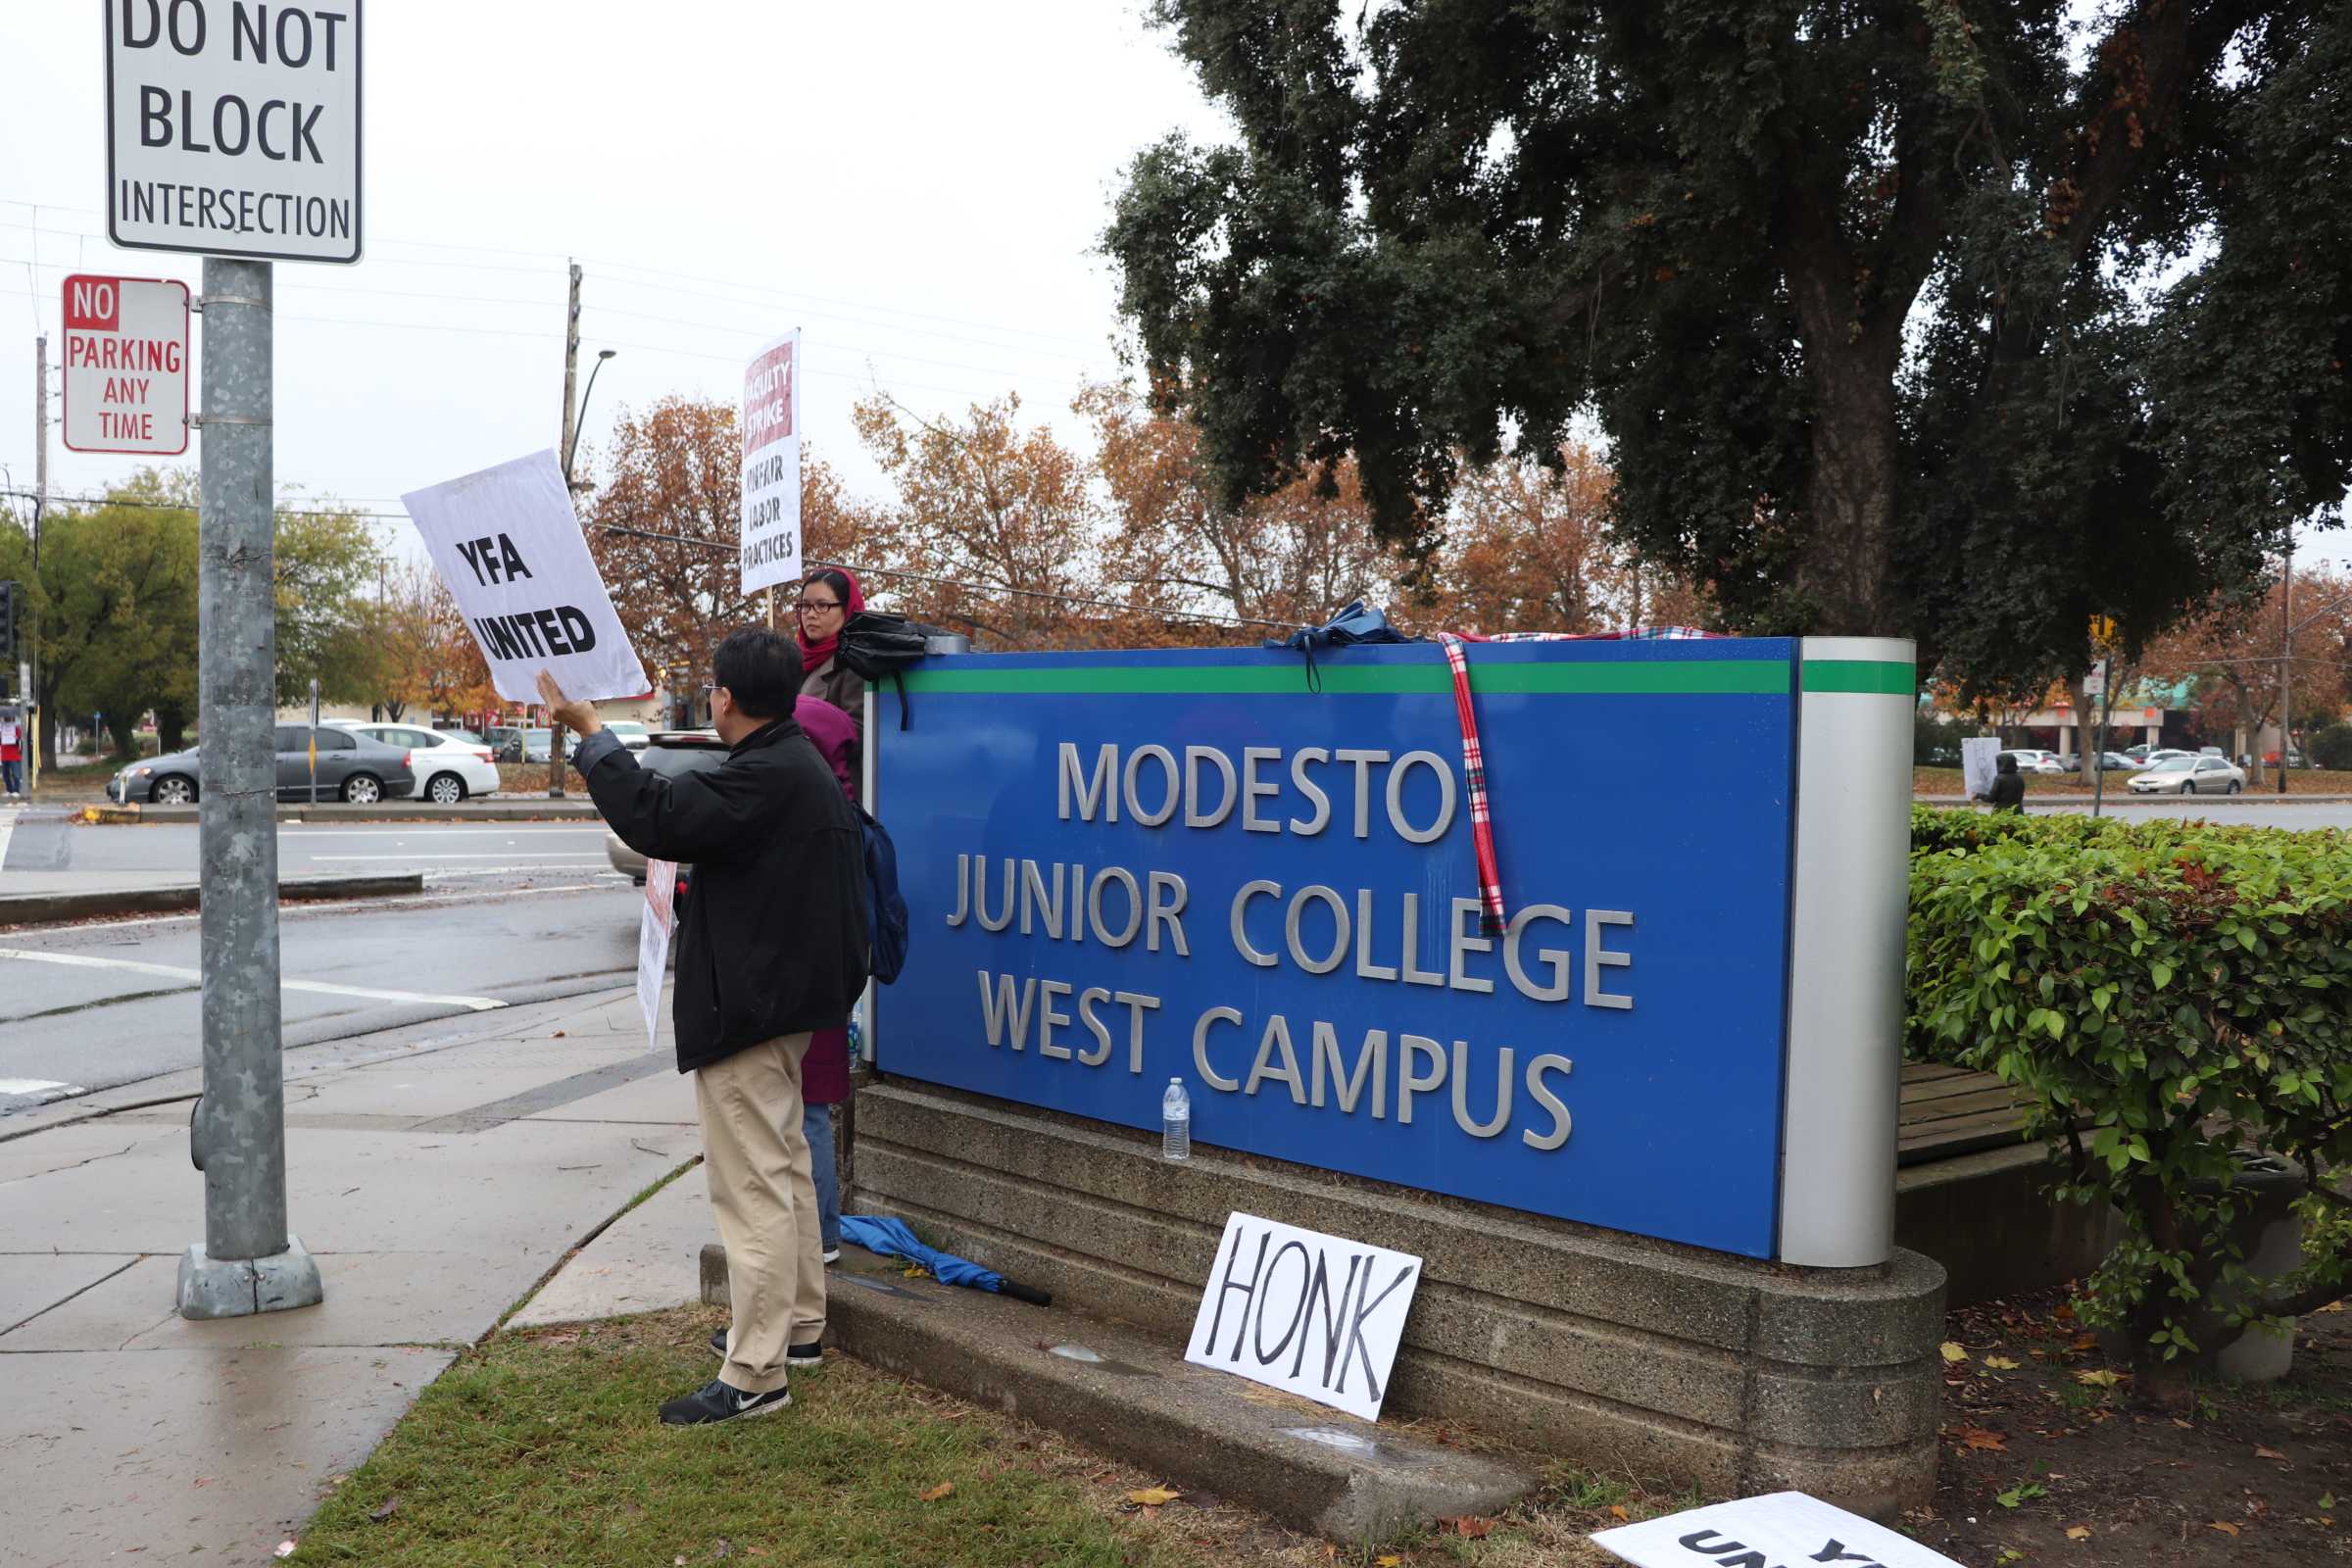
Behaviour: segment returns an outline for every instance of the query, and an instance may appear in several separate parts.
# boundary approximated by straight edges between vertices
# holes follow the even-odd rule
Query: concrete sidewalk
[[[650,1054],[633,993],[614,991],[290,1053],[287,1130],[292,1228],[320,1259],[326,1301],[299,1311],[208,1323],[183,1322],[172,1309],[178,1254],[203,1234],[202,1178],[187,1162],[188,1073],[0,1122],[0,1494],[9,1495],[9,1562],[76,1565],[132,1551],[235,1563],[268,1561],[343,1473],[363,1460],[428,1382],[649,1186],[680,1170],[700,1152],[691,1086],[673,1071],[665,1025],[660,1054]],[[690,1294],[696,1228],[672,1245],[678,1290]],[[701,1199],[701,1181],[689,1176],[662,1196]]]

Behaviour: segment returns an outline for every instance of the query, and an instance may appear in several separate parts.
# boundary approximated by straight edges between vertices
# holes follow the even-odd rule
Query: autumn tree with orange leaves
[[[2264,593],[2217,599],[2149,644],[2139,666],[2146,674],[2173,679],[2190,677],[2198,682],[2192,699],[2202,730],[2209,736],[2243,735],[2245,745],[2279,717],[2284,626],[2294,623],[2290,721],[2299,731],[2323,726],[2340,719],[2345,708],[2347,663],[2352,663],[2352,577],[2321,571],[2297,574],[2289,593],[2275,576]]]
[[[445,586],[429,568],[413,564],[388,575],[381,600],[368,619],[378,664],[378,700],[388,719],[398,720],[412,706],[444,720],[495,708],[499,702],[480,649]]]
[[[1126,384],[1095,383],[1083,388],[1072,409],[1090,420],[1099,439],[1096,466],[1110,504],[1110,519],[1104,546],[1104,592],[1132,606],[1133,631],[1227,638],[1188,612],[1204,609],[1220,614],[1282,626],[1320,622],[1355,598],[1381,603],[1392,597],[1403,564],[1373,536],[1353,464],[1338,465],[1328,486],[1308,478],[1234,506],[1225,505],[1199,460],[1199,431],[1189,421],[1157,415]]]
[[[706,675],[714,647],[728,632],[764,619],[764,603],[742,594],[736,546],[741,514],[741,452],[737,410],[731,405],[672,396],[641,412],[623,410],[600,463],[601,480],[586,509],[589,546],[631,640],[657,680],[674,690],[687,689]],[[888,514],[858,503],[822,460],[805,454],[802,480],[803,554],[808,560],[858,559],[860,552],[892,550],[895,524]],[[789,608],[779,610],[779,624],[789,629]]]
[[[1044,425],[1022,426],[1017,394],[970,406],[961,419],[919,416],[883,392],[857,403],[852,416],[865,447],[897,489],[896,529],[890,541],[860,540],[860,560],[883,559],[911,574],[893,585],[893,602],[909,616],[978,634],[1003,648],[1055,647],[1081,617],[1072,600],[1096,597],[1095,518],[1086,465]]]

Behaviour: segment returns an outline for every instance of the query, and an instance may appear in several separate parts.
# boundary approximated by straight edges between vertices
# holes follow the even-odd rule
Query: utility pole
[[[568,263],[568,291],[564,380],[561,452],[565,467],[567,492],[569,487],[568,463],[575,443],[577,415],[574,399],[580,329],[582,270],[576,261]],[[564,727],[550,714],[550,769],[548,797],[558,799],[564,797]]]
[[[36,334],[36,434],[35,492],[31,537],[33,596],[40,593],[40,533],[47,500],[49,434],[47,334]],[[30,633],[24,633],[26,649],[27,690],[20,694],[21,703],[31,710],[24,727],[29,742],[24,781],[28,797],[37,789],[39,768],[45,748],[42,730],[46,712],[38,703],[38,616],[35,611]]]
[[[205,1241],[183,1254],[178,1273],[177,1311],[191,1319],[227,1317],[314,1304],[324,1295],[317,1263],[288,1230],[281,1033],[275,788],[272,263],[207,257],[203,263],[199,669],[202,1027],[205,1087],[191,1123],[191,1156],[205,1175]]]
[[[2292,534],[2290,529],[2282,561],[2281,605],[2282,637],[2280,662],[2279,727],[2279,760],[2276,792],[2281,795],[2287,792],[2287,777],[2291,749],[2291,645],[2294,628],[2291,616],[2292,554]]]

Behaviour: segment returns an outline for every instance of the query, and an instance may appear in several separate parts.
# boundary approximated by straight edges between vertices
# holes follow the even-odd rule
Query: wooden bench
[[[2087,1273],[2114,1244],[2117,1222],[2111,1211],[2053,1202],[2047,1191],[2059,1173],[2047,1160],[2042,1144],[2025,1138],[2025,1109],[2019,1093],[1989,1073],[1929,1063],[1906,1063],[1902,1071],[1898,1116],[1896,1242],[1945,1265],[1950,1303],[1964,1304],[2055,1285]]]
[[[2014,1147],[2024,1143],[2024,1108],[2019,1093],[1990,1073],[1930,1063],[1906,1062],[1902,1070],[1898,1121],[1898,1166],[1907,1167],[1992,1149]]]

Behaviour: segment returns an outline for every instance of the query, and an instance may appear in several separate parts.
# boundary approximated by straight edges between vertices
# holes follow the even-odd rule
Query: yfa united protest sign
[[[536,675],[548,669],[565,693],[588,702],[642,695],[650,685],[591,557],[553,451],[546,451],[402,496],[437,570],[480,646],[499,696],[515,703],[537,703]]]

